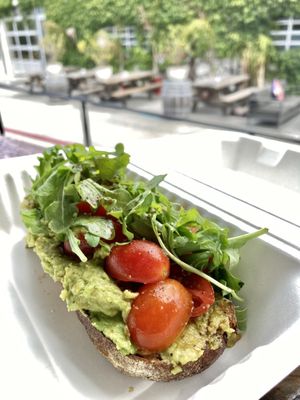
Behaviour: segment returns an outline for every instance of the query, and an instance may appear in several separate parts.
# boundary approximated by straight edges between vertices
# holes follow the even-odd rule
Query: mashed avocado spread
[[[136,349],[130,340],[125,322],[131,306],[131,302],[138,294],[127,290],[122,291],[106,273],[102,267],[93,260],[84,263],[73,260],[66,256],[60,251],[59,244],[55,239],[44,236],[34,236],[28,233],[27,240],[27,245],[33,248],[40,259],[44,270],[56,281],[60,282],[63,288],[60,296],[66,303],[69,311],[83,310],[89,312],[89,316],[93,326],[114,342],[118,350],[125,355],[136,353]],[[180,367],[191,361],[195,361],[202,356],[207,346],[214,350],[222,346],[221,337],[224,332],[230,338],[236,336],[235,331],[231,328],[228,316],[222,311],[227,305],[227,300],[222,299],[215,302],[208,312],[190,321],[179,338],[168,348],[160,354],[161,358],[173,365],[173,374],[181,371]]]

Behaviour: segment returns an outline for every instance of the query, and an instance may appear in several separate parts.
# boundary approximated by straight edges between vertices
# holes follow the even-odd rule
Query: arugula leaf
[[[238,264],[240,260],[240,254],[239,249],[235,248],[227,248],[223,250],[223,263],[230,269]]]
[[[101,239],[100,238],[99,244],[100,246],[96,248],[94,255],[94,259],[97,259],[100,265],[102,263],[103,265],[103,260],[110,254],[113,244],[109,244],[105,242],[101,241]]]
[[[124,146],[118,143],[115,147],[115,151],[112,152],[96,150],[93,146],[86,148],[82,145],[76,143],[75,145],[65,146],[63,149],[68,160],[77,165],[80,165],[83,178],[92,178],[97,181],[114,180],[123,176],[124,176],[130,158],[128,154],[124,152]]]
[[[213,269],[211,265],[209,265],[209,261],[213,256],[212,252],[205,250],[200,250],[198,251],[193,253],[187,256],[184,256],[183,259],[185,262],[196,268],[200,270],[207,269],[207,267],[210,272]]]
[[[42,156],[38,157],[39,163],[39,165],[35,167],[38,173],[37,177],[33,184],[33,188],[41,184],[41,179],[43,179],[51,173],[55,167],[56,166],[62,164],[64,161],[64,159],[60,152],[60,146],[55,146],[50,148],[49,148],[44,151]]]
[[[160,183],[164,180],[167,175],[165,173],[164,175],[160,175],[154,176],[151,180],[146,183],[146,188],[150,190],[150,191],[158,187]]]
[[[108,214],[115,217],[122,223],[122,230],[129,240],[139,237],[157,241],[171,259],[187,271],[195,273],[210,281],[225,295],[241,300],[237,293],[243,284],[240,279],[233,275],[231,270],[239,261],[239,250],[246,242],[267,232],[265,228],[252,233],[229,238],[228,231],[212,221],[205,218],[194,208],[186,210],[180,205],[171,201],[157,189],[166,175],[156,176],[147,183],[127,181],[124,177],[129,158],[122,144],[116,145],[115,150],[110,152],[97,150],[93,147],[87,148],[83,145],[76,144],[63,147],[57,146],[47,150],[39,160],[40,164],[36,167],[38,175],[33,182],[31,194],[33,201],[37,206],[36,211],[26,210],[23,217],[24,222],[28,229],[37,234],[42,233],[45,228],[61,240],[68,239],[72,250],[83,262],[86,258],[79,246],[80,242],[76,237],[76,230],[83,231],[88,244],[96,249],[93,257],[104,259],[109,253],[112,245],[102,241],[113,239],[114,229],[111,221],[100,217],[78,215],[76,204],[79,200],[87,201],[94,210],[102,204]]]
[[[51,231],[58,234],[64,232],[67,228],[71,226],[75,218],[76,212],[76,206],[68,201],[68,200],[64,198],[63,190],[61,199],[53,202],[45,209],[44,214],[45,218],[48,222],[49,227]]]
[[[76,214],[76,209],[75,205],[66,193],[66,189],[68,186],[71,176],[70,171],[68,168],[60,166],[54,173],[50,175],[46,181],[38,188],[35,194],[35,197],[44,213],[45,217],[49,224],[49,228],[55,233],[60,233],[66,230],[72,223]]]
[[[240,248],[244,245],[250,240],[258,237],[259,236],[268,232],[268,230],[267,228],[263,228],[254,232],[245,234],[235,237],[229,238],[228,241],[228,247],[233,248]]]
[[[108,188],[95,182],[91,179],[87,179],[82,181],[77,184],[76,188],[80,196],[83,201],[87,201],[94,209],[101,203],[105,208],[108,212],[113,211],[117,214],[117,209],[121,209],[131,201],[132,197],[129,192],[125,187],[119,185],[115,188],[108,189]]]
[[[71,229],[67,229],[66,233],[66,237],[69,242],[72,252],[76,254],[82,262],[86,262],[87,260],[87,258],[81,250],[79,246],[80,242],[80,240],[76,238],[72,230]]]
[[[99,193],[90,186],[81,185],[85,189],[84,193],[79,193],[75,188],[83,179],[92,178],[99,181],[118,180],[124,173],[129,160],[129,155],[125,153],[123,145],[117,145],[114,152],[98,151],[93,147],[87,148],[79,144],[64,146],[55,146],[43,152],[43,156],[39,158],[39,164],[36,168],[38,174],[33,182],[31,191],[32,197],[38,205],[46,224],[53,233],[58,234],[66,233],[67,229],[72,225],[76,216],[77,212],[75,204],[79,199],[81,194],[83,198],[87,198],[93,207],[97,207],[98,202],[101,197]],[[123,202],[128,201],[128,196],[126,201],[122,192]],[[111,203],[110,195],[106,201]],[[120,192],[116,196],[121,197]]]
[[[79,216],[72,224],[73,227],[82,227],[86,229],[90,234],[102,239],[110,240],[114,238],[115,232],[113,222],[109,219],[104,218],[95,216]]]
[[[137,237],[144,238],[151,241],[155,241],[156,237],[154,233],[152,228],[151,223],[147,215],[134,215],[130,217],[129,230],[134,233]]]
[[[82,200],[88,202],[91,206],[92,208],[96,209],[99,203],[101,198],[103,197],[103,192],[102,194],[98,187],[97,189],[95,182],[93,180],[89,179],[85,179],[77,184],[76,188]]]
[[[47,227],[43,224],[42,219],[42,215],[41,211],[35,208],[31,209],[22,209],[21,212],[21,217],[24,224],[28,230],[28,231],[34,235],[46,234],[47,232]]]
[[[247,309],[246,307],[242,307],[236,304],[235,309],[237,319],[238,327],[241,331],[245,331],[247,327]]]
[[[176,225],[177,227],[181,227],[184,225],[191,223],[195,223],[201,225],[203,221],[203,217],[201,217],[198,211],[194,208],[188,209],[190,210],[185,210],[182,208],[181,207],[179,214],[178,221],[177,219]]]
[[[110,180],[115,177],[116,172],[118,173],[123,170],[124,167],[126,167],[129,161],[129,157],[128,155],[124,153],[125,154],[119,154],[118,157],[112,158],[106,158],[106,157],[95,159],[95,164],[97,168],[98,168],[101,175],[102,179],[106,180]]]
[[[97,247],[100,242],[100,237],[92,234],[88,232],[86,233],[85,233],[84,237],[88,244],[90,246],[94,248]]]
[[[54,201],[58,199],[63,191],[64,186],[67,184],[70,177],[70,169],[62,165],[58,165],[46,178],[38,187],[33,193],[35,199],[43,211],[46,208]]]
[[[155,233],[158,241],[160,245],[169,257],[185,270],[188,272],[190,272],[200,276],[207,280],[222,290],[227,294],[231,294],[236,300],[243,301],[243,299],[239,297],[235,291],[229,287],[228,287],[224,284],[218,281],[209,275],[197,269],[186,263],[170,252],[163,242],[157,229],[156,220],[156,218],[155,213],[152,218],[152,226]]]
[[[225,284],[236,292],[237,292],[244,286],[244,282],[242,282],[239,278],[232,274],[232,272],[225,266],[220,264],[219,268],[215,269],[214,268],[213,274],[214,278],[222,282],[225,282]]]

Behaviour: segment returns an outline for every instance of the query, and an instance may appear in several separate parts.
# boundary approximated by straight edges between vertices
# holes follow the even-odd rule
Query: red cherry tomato
[[[92,214],[94,215],[103,217],[107,215],[105,208],[104,208],[101,204],[95,212],[88,202],[84,201],[81,201],[77,203],[76,206],[78,210],[79,214]]]
[[[80,201],[80,202],[76,204],[76,206],[78,210],[79,214],[92,214],[93,211],[92,208],[89,203],[84,201]]]
[[[107,215],[106,210],[101,204],[96,211],[95,214],[96,216],[105,217]]]
[[[121,223],[116,219],[112,217],[107,218],[110,219],[112,222],[114,227],[115,233],[115,235],[113,239],[109,240],[103,240],[106,241],[108,243],[112,243],[119,242],[119,243],[128,241],[128,238],[123,234],[122,227]]]
[[[180,282],[172,279],[167,279],[151,284],[145,285],[141,290],[139,294],[133,302],[131,310],[128,316],[127,323],[131,339],[138,348],[150,352],[156,352],[163,351],[172,344],[181,333],[189,320],[193,306],[191,294],[184,287]]]
[[[176,265],[177,266],[172,266],[172,277],[178,280],[188,289],[192,296],[194,304],[194,307],[192,313],[192,317],[196,317],[206,312],[215,301],[215,297],[213,288],[210,282],[203,278],[195,274],[186,272]]]
[[[113,247],[106,261],[106,268],[109,275],[113,278],[122,281],[144,283],[144,284],[156,282],[169,277],[170,263],[168,258],[157,244],[146,240],[134,240],[128,244]]]
[[[95,250],[95,248],[91,247],[87,242],[85,238],[83,233],[79,233],[77,234],[76,235],[77,239],[79,239],[80,240],[79,247],[86,257],[91,257],[93,254]],[[64,253],[68,255],[68,256],[77,257],[77,256],[72,250],[70,244],[68,240],[65,240],[63,245],[64,249]]]

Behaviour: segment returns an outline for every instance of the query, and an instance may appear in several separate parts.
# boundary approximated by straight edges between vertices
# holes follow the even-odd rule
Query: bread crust
[[[163,381],[180,380],[199,373],[205,370],[217,360],[223,352],[226,347],[226,334],[219,334],[221,345],[218,349],[214,350],[207,347],[201,357],[196,362],[189,362],[182,367],[182,371],[176,374],[172,373],[173,366],[169,363],[155,356],[147,357],[136,355],[131,355],[125,356],[118,350],[113,342],[107,338],[91,324],[90,319],[80,311],[76,311],[77,315],[80,321],[84,326],[89,337],[100,353],[118,370],[130,376],[144,378],[155,381]],[[226,311],[230,318],[231,326],[236,330],[236,319],[233,305],[231,303]]]

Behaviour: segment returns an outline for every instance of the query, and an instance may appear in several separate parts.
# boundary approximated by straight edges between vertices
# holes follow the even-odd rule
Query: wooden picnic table
[[[220,77],[213,77],[201,79],[194,82],[193,86],[195,89],[204,90],[209,90],[219,92],[226,90],[232,86],[234,86],[244,84],[248,82],[250,77],[246,74],[242,74],[240,75],[232,75]]]
[[[94,94],[99,95],[100,98],[108,100],[113,99],[117,99],[121,100],[125,102],[127,98],[133,94],[144,92],[148,92],[149,96],[156,89],[161,87],[161,82],[153,82],[153,78],[157,75],[154,71],[150,70],[151,71],[136,71],[130,72],[126,71],[116,74],[115,74],[108,78],[100,78],[98,77],[93,87],[81,93],[87,95],[92,95]]]
[[[126,71],[116,74],[115,74],[108,78],[104,79],[99,79],[98,77],[97,81],[105,86],[109,87],[112,86],[118,86],[123,84],[127,84],[143,80],[148,80],[154,77],[155,76],[155,72],[151,70],[149,71],[131,71],[133,72]]]
[[[254,92],[255,92],[256,88],[251,88],[247,87],[249,80],[249,76],[246,74],[242,74],[238,75],[231,75],[220,77],[212,77],[194,81],[193,87],[195,92],[194,103],[194,110],[195,110],[199,101],[216,106],[222,106],[224,113],[226,113],[228,108],[235,105],[240,102],[247,101]]]
[[[82,69],[74,71],[67,73],[66,72],[66,77],[68,80],[69,86],[69,90],[68,88],[69,95],[71,95],[73,90],[78,89],[79,85],[87,82],[87,80],[96,78],[95,77],[95,69],[85,70],[87,69]]]
[[[68,67],[64,67],[62,72],[65,76],[68,81],[68,94],[71,95],[73,90],[77,89],[81,83],[85,83],[87,80],[95,77],[95,69],[85,70],[87,69],[79,69],[75,67],[72,66]],[[19,80],[20,83],[24,83],[29,86],[30,92],[34,92],[34,88],[38,87],[44,90],[45,80],[46,75],[44,71],[37,72],[28,74],[25,78]]]
[[[145,71],[132,71],[134,72],[125,71],[111,76],[107,78],[102,78],[97,74],[98,68],[93,68],[91,69],[79,69],[77,70],[71,69],[63,71],[64,75],[68,81],[68,95],[71,96],[73,91],[78,89],[78,94],[86,96],[93,95],[97,95],[102,99],[108,100],[115,99],[125,102],[127,98],[134,94],[145,92],[151,96],[154,90],[161,88],[162,84],[161,81],[157,82],[153,81],[156,74],[153,70]],[[38,87],[45,91],[45,75],[42,71],[28,75],[22,82],[28,84],[30,88],[30,92],[34,92],[34,88]]]

